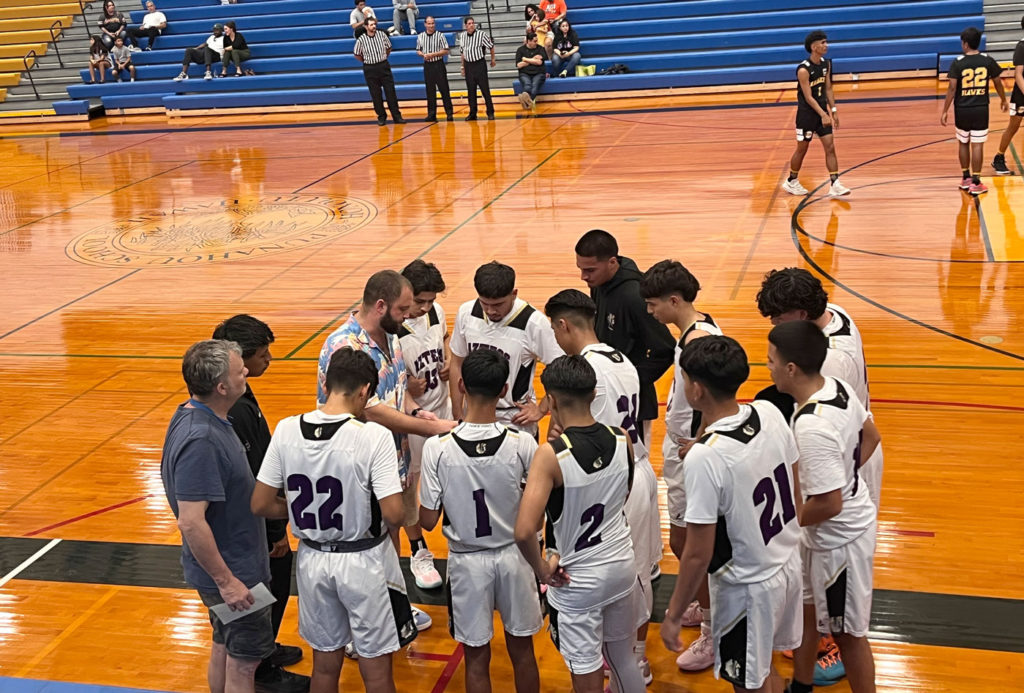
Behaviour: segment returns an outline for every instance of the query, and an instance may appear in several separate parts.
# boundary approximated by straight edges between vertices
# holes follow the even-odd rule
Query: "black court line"
[[[410,138],[431,127],[435,124],[430,124],[390,142],[384,146],[376,150],[358,158],[339,168],[332,172],[325,175],[310,183],[295,190],[294,193],[299,193],[314,185],[323,181],[330,177],[375,155],[406,139]]]
[[[1024,653],[1024,630],[1018,626],[1024,621],[1024,600],[891,590],[875,590],[870,637],[875,639],[944,647]],[[179,546],[65,540],[17,576],[17,580],[109,585],[188,590],[182,574]],[[6,574],[49,540],[2,537],[0,541],[0,575]],[[410,598],[414,603],[436,606],[445,605],[444,589],[422,590],[416,587],[406,557],[401,562]],[[676,575],[665,574],[654,583],[654,622],[660,622],[676,581]],[[438,559],[435,564],[441,574],[446,574],[446,561]],[[18,582],[11,582],[7,589],[19,590]],[[294,579],[291,594],[297,594]]]
[[[14,334],[27,327],[41,320],[72,305],[130,277],[141,271],[141,268],[130,271],[120,277],[90,291],[47,312],[3,334],[0,334],[0,340]]]
[[[991,263],[995,261],[990,238],[981,204],[980,196],[976,195],[972,198],[979,221],[980,229],[986,253],[987,260]]]
[[[358,121],[328,121],[299,123],[204,126],[181,128],[153,128],[130,130],[90,131],[79,131],[48,133],[29,133],[9,135],[0,135],[0,139],[40,139],[54,137],[74,137],[117,136],[162,133],[191,133],[275,129],[292,129],[303,128],[376,125],[376,120],[360,120]],[[704,105],[669,107],[655,107],[643,109],[608,109],[604,110],[534,114],[531,118],[550,118],[613,115],[637,113],[666,113],[688,111],[723,110],[758,108],[793,107],[795,102],[784,101],[760,103]],[[878,103],[941,100],[944,94],[896,97],[868,97],[857,99],[844,99],[843,104],[862,103]],[[519,120],[518,114],[515,118],[499,118],[499,120]]]
[[[800,255],[808,265],[839,288],[869,304],[883,311],[910,323],[967,344],[1020,361],[1024,361],[1024,356],[957,334],[902,313],[879,302],[854,289],[834,276],[819,264],[815,260],[799,241],[799,236],[805,233],[799,223],[799,213],[811,203],[813,196],[827,184],[823,182],[809,192],[795,209],[791,217],[791,239]],[[949,142],[952,138],[943,139],[912,146],[862,162],[841,172],[841,175],[883,159],[944,142]]]

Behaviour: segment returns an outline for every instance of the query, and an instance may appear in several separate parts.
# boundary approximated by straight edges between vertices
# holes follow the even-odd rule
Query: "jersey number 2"
[[[603,522],[604,516],[605,504],[599,503],[590,507],[583,512],[581,518],[581,526],[589,522],[591,523],[583,532],[576,541],[574,549],[578,552],[601,543],[602,538],[600,533],[595,533]]]
[[[755,506],[765,503],[760,518],[760,526],[763,542],[767,546],[772,539],[781,532],[784,526],[796,516],[796,512],[790,483],[785,462],[773,469],[773,477],[764,477],[756,486],[753,492],[753,502]],[[781,500],[782,508],[782,518],[775,512],[776,496]],[[778,485],[778,494],[775,490]]]
[[[624,395],[620,396],[616,402],[616,410],[623,415],[621,426],[628,434],[631,440],[634,444],[638,442],[639,438],[637,427],[637,407],[638,409],[637,395],[634,394],[631,398]]]
[[[316,514],[312,512],[304,512],[314,499],[314,483],[308,476],[294,473],[287,478],[287,491],[298,492],[298,496],[291,503],[292,516],[297,529],[304,530],[318,529],[323,530],[335,529],[339,531],[343,530],[343,519],[341,514],[335,512],[343,503],[343,491],[341,481],[336,478],[327,476],[316,479],[315,490],[317,494],[326,494],[327,498],[321,503]]]

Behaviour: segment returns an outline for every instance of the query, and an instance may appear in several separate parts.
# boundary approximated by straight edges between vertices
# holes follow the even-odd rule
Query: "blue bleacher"
[[[614,0],[570,0],[569,17],[580,37],[584,64],[596,66],[599,71],[614,64],[627,64],[630,74],[547,80],[542,95],[638,89],[658,89],[793,81],[796,64],[806,56],[802,43],[807,31],[820,27],[828,32],[836,73],[864,73],[939,69],[944,73],[960,47],[958,33],[969,24],[983,28],[982,0],[858,0],[831,8],[817,0],[642,0],[636,5]],[[100,98],[108,109],[162,107],[169,110],[356,102],[368,102],[361,69],[351,54],[354,42],[348,25],[349,5],[339,6],[326,0],[257,0],[222,6],[214,0],[161,0],[158,7],[168,15],[169,27],[152,52],[134,53],[138,82],[72,86],[62,109],[76,109],[89,98]],[[192,65],[189,80],[177,84],[169,79],[179,72],[182,49],[204,43],[212,24],[234,18],[252,48],[252,59],[246,63],[258,76],[202,81],[203,66]],[[393,37],[392,65],[400,98],[423,99],[421,62],[414,52],[415,37]],[[445,33],[461,29],[461,17],[470,12],[470,2],[421,3],[421,19],[432,13]],[[390,8],[378,8],[382,26],[390,26]],[[132,11],[133,22],[140,21],[144,11]]]

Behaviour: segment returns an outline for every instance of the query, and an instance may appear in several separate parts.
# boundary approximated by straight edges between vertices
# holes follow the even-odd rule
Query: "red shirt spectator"
[[[559,21],[565,17],[567,10],[566,5],[564,0],[540,0],[539,5],[551,25],[554,26],[555,22]]]

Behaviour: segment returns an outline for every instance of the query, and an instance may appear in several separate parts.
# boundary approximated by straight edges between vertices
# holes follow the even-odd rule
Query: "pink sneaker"
[[[988,188],[984,184],[980,182],[976,184],[972,182],[969,188],[969,194],[977,196],[988,192]]]
[[[702,624],[700,637],[696,640],[677,658],[676,663],[680,670],[692,672],[702,671],[712,667],[715,662],[715,656],[713,642],[709,629]]]
[[[965,177],[960,181],[959,187],[961,190],[968,191],[972,184],[972,179],[969,177]]]
[[[681,625],[685,627],[692,627],[700,625],[703,620],[702,611],[698,601],[693,601],[684,612],[681,619]]]

